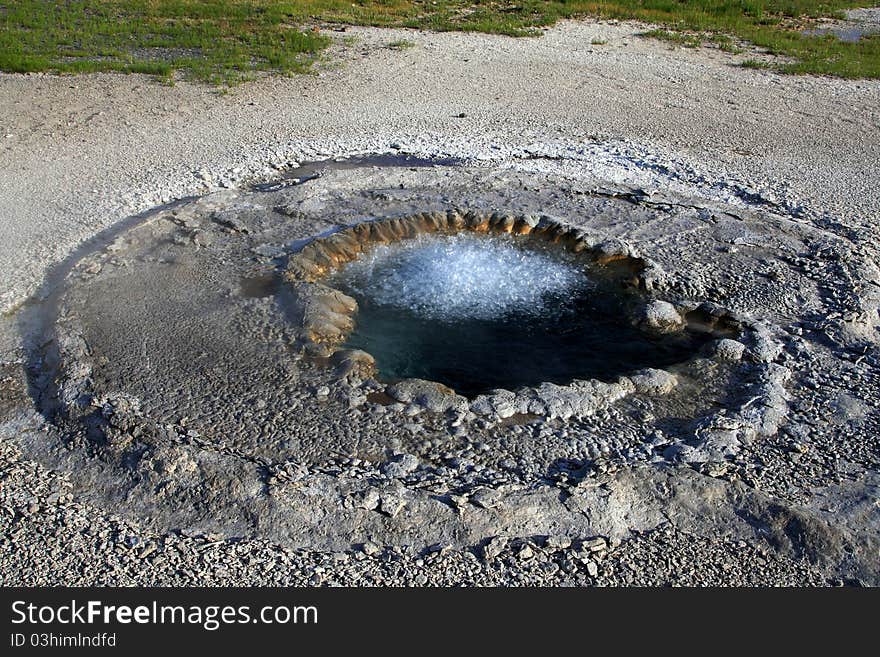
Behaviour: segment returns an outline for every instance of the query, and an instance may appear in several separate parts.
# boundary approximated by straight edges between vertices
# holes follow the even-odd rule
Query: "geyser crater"
[[[709,326],[692,327],[684,317],[663,327],[644,321],[653,265],[612,243],[594,244],[588,235],[549,218],[450,212],[360,224],[312,243],[291,259],[287,274],[304,300],[302,328],[313,351],[351,367],[367,368],[381,380],[393,384],[411,379],[435,382],[469,398],[495,390],[515,390],[549,383],[563,386],[582,379],[610,383],[641,370],[666,367],[688,360],[717,333]]]

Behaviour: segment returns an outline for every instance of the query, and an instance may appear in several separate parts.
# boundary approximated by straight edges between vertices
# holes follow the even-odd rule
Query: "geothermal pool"
[[[440,382],[469,397],[498,388],[515,389],[547,382],[566,384],[576,379],[613,380],[622,375],[647,367],[661,368],[688,359],[711,336],[687,329],[663,336],[643,331],[633,320],[641,295],[620,285],[615,267],[589,264],[575,254],[522,236],[462,233],[453,235],[427,235],[380,246],[342,268],[329,282],[359,302],[353,328],[344,346],[365,351],[375,357],[379,376],[388,381],[417,377]]]

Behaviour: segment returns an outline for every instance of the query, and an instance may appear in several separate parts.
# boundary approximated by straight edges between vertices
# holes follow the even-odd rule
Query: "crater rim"
[[[345,227],[331,234],[314,238],[288,259],[281,276],[297,300],[298,313],[295,322],[297,340],[305,355],[318,362],[335,368],[335,378],[375,379],[387,392],[404,387],[422,389],[423,394],[439,393],[462,399],[469,404],[493,393],[515,394],[547,385],[573,392],[588,386],[615,386],[597,379],[573,379],[567,384],[545,382],[536,386],[521,386],[515,389],[499,388],[467,398],[442,383],[425,379],[405,378],[390,382],[379,381],[375,357],[365,351],[344,346],[354,327],[359,302],[330,283],[332,275],[378,246],[401,242],[425,235],[454,235],[465,233],[520,236],[547,244],[551,244],[584,258],[587,266],[611,265],[618,269],[617,283],[644,296],[643,311],[653,302],[668,302],[656,295],[664,275],[661,266],[622,240],[604,238],[549,215],[526,215],[492,211],[453,208],[443,212],[426,212],[397,217],[368,219]],[[716,304],[679,301],[673,304],[682,318],[681,331],[692,327],[720,339],[737,338],[750,330],[750,323],[743,317]],[[617,384],[628,394],[634,390],[629,377],[644,371],[619,376]],[[701,355],[697,353],[675,365],[686,364]]]

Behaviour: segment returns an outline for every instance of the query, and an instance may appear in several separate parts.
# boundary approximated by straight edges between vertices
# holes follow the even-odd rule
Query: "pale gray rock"
[[[414,403],[432,412],[443,412],[451,410],[466,411],[468,407],[467,399],[458,395],[451,389],[439,383],[418,379],[407,379],[388,387],[386,391],[389,396],[402,403]]]
[[[678,384],[678,379],[675,375],[663,370],[648,368],[630,376],[629,378],[635,387],[637,392],[645,394],[657,394],[661,395],[670,393]]]
[[[737,362],[741,360],[745,352],[746,347],[743,343],[733,339],[725,338],[718,341],[714,346],[713,355],[720,360],[728,362]]]
[[[419,466],[419,458],[411,454],[401,454],[383,464],[380,470],[387,476],[397,478],[404,477],[416,470]]]
[[[670,333],[678,331],[682,329],[684,325],[684,320],[673,305],[668,302],[660,300],[655,300],[648,303],[644,310],[643,325],[647,328],[658,333]]]

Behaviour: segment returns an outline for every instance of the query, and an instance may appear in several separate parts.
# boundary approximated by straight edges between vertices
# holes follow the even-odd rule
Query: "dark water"
[[[856,25],[847,25],[838,27],[818,28],[806,30],[802,33],[808,36],[822,36],[833,35],[842,42],[851,43],[855,43],[860,41],[864,37],[875,36],[877,32],[868,27],[863,27]]]
[[[626,320],[626,308],[636,301],[632,296],[608,285],[580,291],[575,298],[554,299],[551,312],[540,315],[518,312],[490,320],[464,319],[456,321],[428,319],[406,309],[378,305],[353,293],[360,305],[354,330],[347,343],[347,347],[365,350],[376,358],[380,377],[387,381],[413,377],[438,381],[469,397],[497,388],[516,389],[546,382],[565,384],[575,379],[596,379],[612,381],[619,376],[646,367],[660,368],[689,359],[711,336],[706,333],[690,331],[664,336],[648,335]]]

